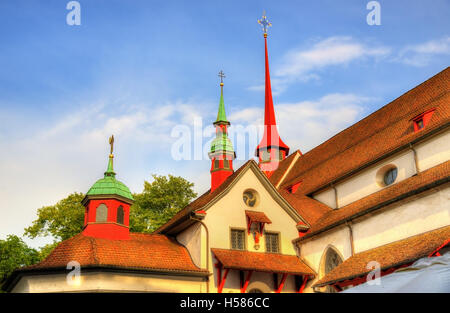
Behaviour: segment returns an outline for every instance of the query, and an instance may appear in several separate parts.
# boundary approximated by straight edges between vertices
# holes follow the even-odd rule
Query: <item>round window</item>
[[[250,207],[254,207],[256,205],[257,201],[257,195],[256,191],[250,190],[246,190],[243,194],[243,200],[246,205]]]
[[[383,181],[386,186],[390,185],[394,183],[397,177],[398,172],[397,168],[393,168],[389,170],[384,174],[384,176]]]

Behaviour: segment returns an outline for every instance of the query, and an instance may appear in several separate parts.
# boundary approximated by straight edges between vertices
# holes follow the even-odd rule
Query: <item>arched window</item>
[[[123,206],[119,206],[117,210],[117,223],[120,224],[124,224],[124,211]]]
[[[96,212],[96,217],[95,221],[98,222],[106,222],[107,220],[108,213],[108,209],[106,205],[105,204],[101,204],[97,207]]]
[[[343,262],[341,258],[336,251],[332,248],[328,248],[325,258],[325,267],[324,269],[325,275],[332,271],[336,267]],[[331,286],[327,286],[327,288],[326,292],[333,293],[337,291]]]

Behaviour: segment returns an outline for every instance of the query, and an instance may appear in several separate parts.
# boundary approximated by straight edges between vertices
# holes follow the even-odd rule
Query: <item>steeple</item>
[[[129,188],[124,184],[115,178],[116,174],[113,169],[113,161],[114,157],[113,153],[114,135],[109,138],[110,147],[110,151],[107,169],[104,174],[104,178],[100,179],[90,188],[82,202],[85,207],[85,217],[83,233],[86,236],[116,240],[124,240],[129,239],[129,209],[134,200]]]
[[[262,25],[265,44],[265,104],[264,127],[264,132],[262,140],[256,149],[256,155],[259,159],[259,165],[262,170],[269,178],[278,167],[279,162],[285,159],[289,152],[289,148],[281,139],[278,132],[275,116],[271,86],[269,66],[268,56],[267,33],[268,27],[272,26],[265,15],[264,13],[262,19],[257,22]]]
[[[216,138],[212,141],[209,156],[211,160],[211,193],[224,182],[233,172],[232,162],[235,158],[235,154],[233,146],[229,138],[228,137],[227,128],[230,124],[226,117],[223,93],[223,85],[224,87],[223,79],[225,76],[223,71],[219,71],[219,76],[221,79],[220,87],[221,89],[221,93],[218,112],[216,121],[212,124],[216,127]]]

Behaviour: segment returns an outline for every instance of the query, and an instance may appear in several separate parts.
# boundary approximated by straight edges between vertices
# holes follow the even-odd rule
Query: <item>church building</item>
[[[264,32],[265,58],[265,98],[264,133],[261,141],[255,149],[257,161],[251,159],[238,168],[234,169],[235,150],[227,132],[231,124],[226,115],[223,80],[220,85],[220,97],[217,118],[214,122],[216,133],[209,154],[210,160],[211,188],[180,211],[152,234],[133,233],[129,231],[129,216],[133,198],[128,187],[117,179],[113,164],[114,156],[111,148],[106,173],[88,191],[82,203],[85,207],[84,229],[81,233],[60,243],[46,259],[37,264],[16,270],[3,286],[8,292],[183,292],[206,293],[271,293],[338,292],[366,282],[368,273],[377,268],[382,277],[421,258],[441,255],[450,249],[450,67],[446,69],[308,152],[291,151],[278,132],[270,81],[267,30],[270,24],[264,15],[261,22]],[[79,265],[79,279],[73,279],[74,266]]]

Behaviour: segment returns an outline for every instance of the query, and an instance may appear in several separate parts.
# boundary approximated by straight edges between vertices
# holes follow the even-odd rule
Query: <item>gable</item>
[[[247,178],[242,183],[249,184],[247,188],[252,188],[252,184],[258,185],[267,193],[271,195],[269,198],[276,202],[280,208],[281,208],[297,223],[301,221],[305,224],[309,226],[308,222],[304,219],[276,189],[265,175],[259,168],[257,164],[254,160],[249,160],[224,181],[225,182],[212,192],[208,191],[184,208],[165,224],[154,232],[172,235],[176,235],[194,223],[190,218],[194,212],[203,211],[207,212],[212,207],[233,190],[234,186],[244,177],[248,177],[251,181],[245,182]],[[239,199],[235,198],[237,202],[242,203],[242,197]],[[252,173],[254,176],[248,176],[247,173]]]

